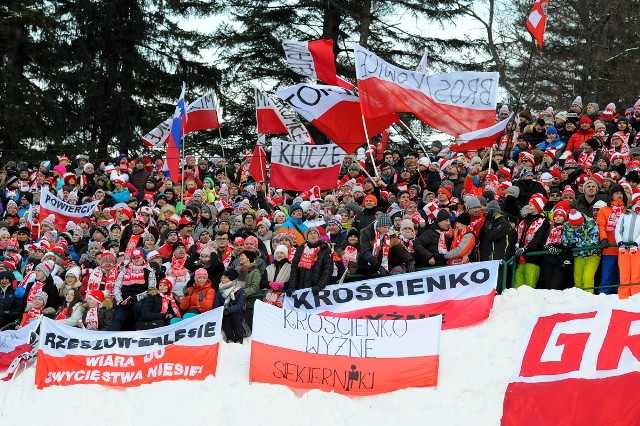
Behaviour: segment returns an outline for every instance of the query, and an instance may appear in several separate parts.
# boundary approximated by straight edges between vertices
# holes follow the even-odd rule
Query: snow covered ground
[[[48,388],[38,391],[33,384],[35,368],[31,368],[9,383],[0,382],[0,425],[17,425],[27,421],[43,422],[48,425],[66,425],[81,422],[94,425],[117,425],[152,424],[197,425],[229,423],[236,425],[414,425],[499,425],[504,394],[531,323],[539,314],[599,306],[640,307],[640,296],[621,302],[615,296],[595,296],[576,289],[562,291],[534,290],[524,287],[518,290],[509,290],[497,297],[490,318],[480,325],[460,330],[447,330],[442,333],[439,384],[437,389],[408,389],[372,397],[354,398],[317,391],[294,391],[284,386],[248,383],[250,344],[239,345],[221,344],[217,377],[211,377],[203,382],[165,382],[122,390],[92,385]]]

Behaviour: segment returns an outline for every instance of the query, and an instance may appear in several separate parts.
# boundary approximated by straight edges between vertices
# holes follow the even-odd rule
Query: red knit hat
[[[582,214],[576,210],[572,209],[569,214],[568,220],[571,225],[574,226],[580,226],[584,222],[584,218]]]
[[[170,279],[166,278],[162,278],[158,283],[158,289],[160,285],[163,284],[167,285],[168,289],[168,292],[171,293],[173,288],[173,283]]]
[[[575,192],[571,186],[570,185],[566,185],[562,192],[562,194],[569,193],[574,195],[575,197]]]
[[[559,201],[555,206],[553,210],[553,214],[554,216],[557,214],[563,216],[566,221],[567,221],[570,208],[569,204],[565,201]]]
[[[535,194],[530,197],[530,198],[529,202],[535,207],[538,213],[542,212],[546,203],[547,203],[547,199],[543,196],[539,194]]]
[[[440,193],[441,193],[445,194],[447,197],[447,199],[451,199],[452,193],[451,195],[451,191],[448,188],[444,187],[442,187],[437,190],[438,195]]]

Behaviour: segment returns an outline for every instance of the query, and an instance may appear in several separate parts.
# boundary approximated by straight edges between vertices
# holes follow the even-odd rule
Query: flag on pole
[[[526,27],[536,41],[540,49],[542,50],[544,34],[546,26],[549,0],[536,0],[531,10],[526,22]]]
[[[385,61],[372,52],[356,44],[354,48],[355,54],[357,80],[362,111],[363,116],[368,119],[379,117],[398,112],[412,112],[422,121],[438,130],[455,137],[468,132],[488,127],[495,124],[495,113],[499,74],[495,72],[457,72],[430,75],[400,68]]]
[[[348,89],[354,89],[353,85],[337,76],[335,65],[335,59],[333,51],[333,40],[322,39],[308,42],[289,40],[283,40],[283,47],[288,65],[295,72],[301,75],[314,78],[321,81],[326,84],[338,86]]]
[[[508,123],[513,117],[513,112],[506,119],[490,127],[463,134],[458,137],[455,143],[450,146],[450,150],[453,151],[462,152],[472,150],[476,150],[493,146],[497,141],[497,139],[505,128]]]
[[[288,133],[292,143],[309,144],[314,144],[313,140],[307,129],[298,117],[284,102],[279,99],[272,97],[267,93],[254,85],[256,100],[256,110],[258,134],[273,134]]]
[[[265,140],[266,139],[265,135],[258,134],[258,140],[254,148],[254,150],[251,156],[251,161],[248,170],[250,176],[257,182],[266,181],[266,154],[264,150]]]
[[[424,53],[416,69],[417,72],[426,73],[427,73],[428,63],[428,51],[425,49]]]
[[[171,131],[168,138],[166,158],[169,174],[174,182],[179,182],[182,138],[183,130],[183,122],[186,121],[185,100],[184,100],[186,88],[186,84],[183,82],[181,94],[176,106],[171,125]]]
[[[216,95],[212,92],[207,92],[201,97],[197,99],[186,107],[186,113],[187,119],[183,126],[183,134],[187,134],[196,131],[214,129],[220,128],[220,124],[222,120],[222,110],[220,106]],[[143,143],[147,146],[159,148],[165,146],[168,137],[171,132],[173,118],[168,118],[148,133],[143,138]]]

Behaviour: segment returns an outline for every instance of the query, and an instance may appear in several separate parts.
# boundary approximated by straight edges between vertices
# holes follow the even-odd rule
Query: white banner
[[[301,310],[318,314],[355,318],[384,319],[392,320],[407,319],[418,319],[439,314],[443,314],[443,329],[463,327],[475,324],[487,318],[493,303],[497,281],[499,261],[488,261],[432,269],[394,276],[384,277],[349,283],[331,285],[314,295],[310,289],[298,290],[290,297],[285,297],[284,304],[285,309]]]

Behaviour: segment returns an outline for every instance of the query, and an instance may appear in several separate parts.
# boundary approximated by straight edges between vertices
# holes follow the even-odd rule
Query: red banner
[[[429,387],[437,385],[438,374],[441,316],[415,321],[383,321],[324,317],[302,312],[290,311],[257,301],[254,312],[254,327],[251,345],[250,381],[285,385],[293,388],[314,389],[354,396],[374,395],[409,387]]]
[[[333,41],[329,39],[321,39],[319,40],[305,42],[290,40],[283,41],[283,47],[288,65],[295,72],[301,75],[314,78],[328,84],[341,87],[352,90],[354,86],[350,83],[337,76],[333,48]]]
[[[167,380],[204,380],[207,376],[216,374],[218,351],[221,331],[222,307],[166,327],[136,332],[97,332],[67,326],[46,318],[42,321],[35,380],[38,388],[58,385],[63,386],[77,384],[99,384],[107,386],[127,387]]]
[[[637,425],[640,418],[640,405],[635,403],[640,389],[640,335],[637,328],[640,323],[640,313],[603,307],[593,311],[555,314],[538,318],[534,325],[520,365],[505,394],[502,425],[507,426],[536,425]]]

